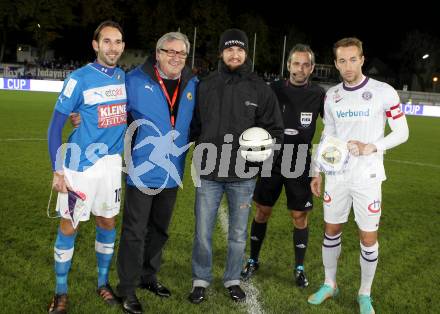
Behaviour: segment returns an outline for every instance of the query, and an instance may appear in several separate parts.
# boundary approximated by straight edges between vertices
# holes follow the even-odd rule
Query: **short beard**
[[[298,86],[302,86],[306,84],[307,84],[309,77],[305,77],[303,81],[299,82],[296,79],[295,81],[295,77],[294,74],[290,74],[290,83],[293,85]]]

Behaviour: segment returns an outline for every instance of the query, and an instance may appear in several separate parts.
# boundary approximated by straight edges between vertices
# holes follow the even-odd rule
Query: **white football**
[[[274,143],[273,139],[269,132],[262,128],[258,127],[253,127],[244,131],[240,136],[239,140],[241,155],[245,160],[252,162],[262,162],[266,160],[271,156],[273,152],[272,148]]]

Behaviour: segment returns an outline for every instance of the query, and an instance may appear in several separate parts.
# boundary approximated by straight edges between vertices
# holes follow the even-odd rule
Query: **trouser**
[[[117,289],[119,296],[126,296],[134,293],[140,281],[149,282],[156,281],[156,274],[159,270],[161,262],[161,257],[163,248],[168,238],[168,230],[177,194],[177,188],[164,189],[156,195],[146,195],[133,186],[127,185],[126,187],[121,236],[118,254],[117,265],[118,276],[120,281]]]
[[[192,269],[193,285],[198,286],[207,287],[212,281],[212,239],[218,210],[223,194],[226,194],[228,205],[228,243],[226,267],[223,278],[225,287],[240,284],[240,274],[243,262],[245,248],[246,244],[248,219],[255,185],[255,179],[250,179],[245,181],[233,182],[219,182],[201,179],[201,186],[196,189],[195,212],[196,224],[192,257]]]

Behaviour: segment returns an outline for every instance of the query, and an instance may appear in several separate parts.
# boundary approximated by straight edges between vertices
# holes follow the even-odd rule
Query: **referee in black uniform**
[[[312,140],[315,132],[318,115],[323,116],[323,109],[325,90],[321,87],[308,81],[314,69],[315,61],[314,53],[309,46],[302,44],[297,44],[290,50],[287,66],[290,76],[288,80],[280,80],[271,85],[278,98],[284,120],[284,145],[282,150],[274,164],[270,177],[262,177],[258,179],[253,197],[256,205],[256,213],[251,227],[250,246],[250,257],[241,274],[244,280],[250,278],[259,268],[259,255],[273,207],[282,191],[284,184],[287,199],[287,203],[294,227],[293,238],[295,257],[295,269],[294,273],[296,284],[300,287],[308,287],[308,281],[304,272],[304,259],[308,243],[308,226],[307,219],[309,211],[313,208],[313,203],[309,176],[311,157],[310,152]]]

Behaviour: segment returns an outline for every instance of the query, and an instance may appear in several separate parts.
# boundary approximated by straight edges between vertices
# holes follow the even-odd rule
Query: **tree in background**
[[[20,25],[23,18],[21,12],[18,8],[20,7],[20,1],[0,0],[0,62],[3,62],[3,60],[6,48],[9,43],[9,39],[13,33],[20,29]]]
[[[31,33],[38,50],[38,57],[39,61],[43,61],[47,50],[54,41],[59,38],[62,38],[64,28],[72,26],[74,22],[74,18],[72,1],[62,0],[45,0],[23,1],[16,1],[17,9],[23,18],[22,22],[25,30]]]
[[[197,27],[197,37],[196,48],[199,56],[203,57],[210,65],[210,68],[217,68],[218,56],[219,58],[218,46],[220,35],[227,29],[232,27],[232,23],[228,9],[221,1],[215,0],[204,1],[202,0],[197,0],[192,3],[188,17],[185,22],[186,27]],[[193,35],[193,30],[189,32]]]
[[[273,67],[273,63],[271,62],[274,56],[273,48],[274,44],[269,37],[269,29],[265,21],[260,15],[256,14],[248,13],[240,15],[237,19],[237,27],[239,27],[246,32],[249,38],[249,56],[252,60],[253,55],[254,39],[256,33],[256,45],[255,70],[258,72],[264,71]]]
[[[410,90],[430,91],[431,90],[433,74],[437,71],[439,58],[440,44],[439,40],[431,35],[415,30],[408,33],[402,44],[399,52],[396,57],[399,62],[399,79],[401,85],[408,85]],[[421,58],[428,53],[429,57],[425,59]]]
[[[157,2],[156,1],[140,0],[142,1],[137,1],[132,5],[130,18],[135,19],[137,25],[138,43],[139,48],[143,48],[147,52],[154,52],[155,46],[158,39],[165,33],[178,30],[178,25],[180,20],[178,13],[179,3],[175,0],[165,0]]]

